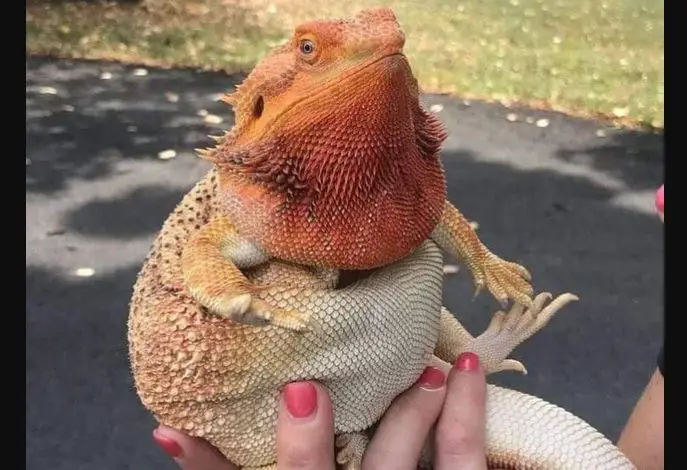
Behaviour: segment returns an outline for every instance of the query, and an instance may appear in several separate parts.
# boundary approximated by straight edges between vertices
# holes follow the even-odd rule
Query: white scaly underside
[[[335,416],[336,433],[366,430],[378,420],[394,398],[414,383],[430,360],[437,338],[441,308],[443,275],[442,268],[442,254],[433,242],[427,241],[412,257],[398,263],[392,268],[379,271],[344,289],[307,292],[303,295],[265,297],[271,304],[282,308],[312,312],[309,332],[295,334],[272,328],[272,346],[266,349],[265,362],[271,357],[292,358],[284,363],[280,373],[266,375],[255,369],[255,379],[263,390],[264,410],[256,416],[255,410],[244,406],[232,407],[238,428],[251,425],[251,434],[264,436],[260,445],[242,439],[230,453],[240,458],[236,461],[253,466],[274,462],[275,437],[273,432],[278,404],[276,392],[284,382],[303,379],[316,379],[325,385],[331,393]]]

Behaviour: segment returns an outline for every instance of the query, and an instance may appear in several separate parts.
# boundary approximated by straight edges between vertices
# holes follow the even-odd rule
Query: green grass
[[[295,24],[314,17],[346,16],[364,7],[388,4],[394,8],[407,34],[407,53],[424,90],[505,102],[515,102],[577,114],[609,118],[625,124],[663,128],[664,7],[662,2],[646,0],[461,0],[385,1],[353,0],[326,7],[325,3],[302,0],[199,0],[193,1],[145,0],[140,4],[46,3],[29,1],[27,11],[27,52],[77,58],[104,58],[144,64],[191,66],[229,71],[247,71],[272,47],[289,37]]]

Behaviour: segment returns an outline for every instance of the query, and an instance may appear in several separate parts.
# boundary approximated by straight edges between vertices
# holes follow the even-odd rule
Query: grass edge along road
[[[365,7],[391,5],[408,36],[406,49],[423,91],[548,110],[611,121],[622,126],[663,129],[664,3],[645,0],[504,0],[497,2],[466,0],[457,3],[438,0],[411,1],[355,0],[314,8],[306,0],[153,0],[109,2],[56,2],[28,0],[26,16],[26,51],[31,54],[68,58],[103,59],[142,65],[172,67],[177,66],[245,73],[271,48],[287,39],[298,22],[313,18],[345,17]]]

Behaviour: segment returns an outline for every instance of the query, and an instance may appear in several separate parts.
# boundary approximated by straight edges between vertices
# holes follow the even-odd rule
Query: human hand
[[[428,437],[434,441],[434,470],[486,470],[485,445],[485,408],[486,386],[484,372],[475,353],[464,353],[457,359],[455,367],[441,369],[429,366],[415,385],[397,398],[384,415],[365,453],[361,470],[378,470],[392,468],[396,470],[415,470]],[[300,382],[287,385],[282,396],[277,427],[277,452],[278,470],[335,470],[334,435],[332,405],[326,390],[319,384],[311,382]],[[153,432],[159,445],[172,455],[182,470],[239,470],[203,439],[190,437],[171,428],[161,426]]]
[[[323,470],[334,469],[334,431],[332,406],[327,392],[322,385],[312,382],[295,382],[285,386],[282,395],[277,426],[277,458],[279,462],[279,470]],[[177,430],[164,426],[159,426],[153,433],[154,440],[170,455],[183,470],[240,470],[231,463],[216,449],[203,439],[191,437]]]

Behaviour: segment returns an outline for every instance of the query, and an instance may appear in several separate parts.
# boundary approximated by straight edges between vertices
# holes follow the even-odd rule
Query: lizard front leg
[[[453,363],[461,353],[470,351],[478,355],[487,373],[511,370],[526,373],[526,368],[521,362],[507,358],[514,349],[541,329],[548,323],[555,313],[570,302],[577,300],[577,296],[567,293],[559,296],[547,305],[547,301],[552,300],[552,295],[548,293],[541,293],[535,297],[531,308],[526,308],[521,304],[515,303],[507,314],[501,311],[495,313],[487,329],[477,337],[473,337],[447,309],[442,308],[439,335],[434,353],[438,358],[449,363]]]
[[[184,282],[191,296],[212,313],[241,323],[253,325],[268,324],[294,330],[303,330],[308,320],[307,315],[271,307],[255,295],[270,288],[257,286],[250,282],[240,269],[256,266],[269,260],[268,254],[252,243],[240,237],[234,226],[224,217],[219,216],[214,218],[191,238],[182,253],[181,263]]]
[[[529,282],[532,278],[526,268],[516,263],[506,261],[493,254],[481,241],[467,219],[447,200],[441,220],[432,233],[431,238],[445,251],[455,256],[466,265],[472,273],[476,287],[476,296],[485,286],[501,304],[505,305],[509,298],[530,307],[532,303],[533,289]]]

